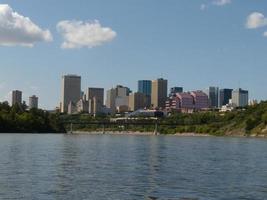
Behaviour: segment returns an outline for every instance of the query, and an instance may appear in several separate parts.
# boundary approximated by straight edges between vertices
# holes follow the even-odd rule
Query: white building
[[[36,108],[38,108],[38,97],[34,95],[32,96],[30,96],[29,99],[29,109]]]
[[[239,107],[244,107],[248,105],[249,96],[249,92],[246,90],[242,90],[240,87],[239,89],[233,90],[232,93],[232,102],[234,106]]]

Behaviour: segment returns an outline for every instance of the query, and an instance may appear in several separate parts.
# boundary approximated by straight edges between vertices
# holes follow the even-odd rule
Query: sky
[[[60,100],[61,76],[65,74],[77,74],[82,76],[82,89],[89,87],[102,87],[108,89],[118,84],[126,85],[136,92],[138,80],[164,78],[168,79],[168,86],[183,86],[185,90],[191,90],[204,89],[210,86],[217,86],[221,88],[241,88],[250,90],[250,99],[266,100],[267,94],[267,0],[117,0],[10,0],[0,0],[0,101],[10,100],[10,91],[16,89],[23,90],[23,99],[27,101],[29,96],[34,94],[39,96],[40,108],[52,109],[59,105]]]

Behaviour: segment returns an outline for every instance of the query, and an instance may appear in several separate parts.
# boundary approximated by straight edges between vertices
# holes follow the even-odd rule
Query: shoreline
[[[221,136],[215,136],[210,134],[202,133],[204,134],[198,133],[184,133],[166,134],[158,134],[160,133],[155,134],[154,132],[148,132],[130,131],[107,131],[104,133],[101,131],[73,131],[72,133],[68,132],[67,134],[74,135],[116,135],[141,136],[167,136],[186,137],[248,137],[244,135],[244,136],[227,135]],[[259,137],[257,136],[252,136],[255,137]]]
[[[234,135],[230,135],[226,134],[221,136],[211,135],[213,134],[201,133],[184,133],[166,134],[158,134],[160,133],[155,134],[154,132],[148,132],[130,131],[107,131],[104,133],[101,131],[73,131],[72,133],[68,132],[67,134],[74,135],[111,135],[136,136],[167,136],[186,137],[225,137],[244,138],[267,138],[267,135],[239,135],[241,134]]]

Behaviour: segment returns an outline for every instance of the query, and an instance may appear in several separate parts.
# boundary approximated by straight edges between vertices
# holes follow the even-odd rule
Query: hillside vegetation
[[[254,106],[249,106],[241,110],[241,108],[231,112],[221,113],[213,111],[214,112],[205,112],[190,114],[174,114],[163,121],[179,124],[180,125],[173,128],[163,127],[161,131],[169,134],[176,133],[183,133],[187,132],[196,133],[205,133],[213,135],[235,135],[260,136],[267,135],[267,102],[262,102]]]
[[[64,128],[60,121],[59,114],[53,114],[37,109],[32,109],[26,112],[26,108],[23,104],[22,106],[17,105],[10,107],[7,102],[3,102],[5,103],[0,103],[0,133],[54,133],[65,132]]]
[[[158,131],[162,134],[191,133],[200,133],[213,135],[220,136],[228,135],[243,136],[262,136],[267,135],[267,102],[262,102],[259,104],[254,106],[250,106],[242,109],[241,108],[231,112],[221,113],[217,111],[202,112],[190,114],[173,113],[168,117],[157,120],[161,124],[158,128]],[[123,126],[120,125],[116,126],[110,126],[106,127],[105,131],[128,131],[153,132],[155,129],[155,125],[146,126],[138,125],[131,125]],[[109,121],[109,117],[102,117],[94,118],[87,115],[81,115],[61,116],[65,121],[81,122],[96,121]],[[88,131],[100,131],[104,128],[100,125],[89,125],[85,124],[73,124],[73,130]],[[136,119],[132,119],[135,122],[141,122],[148,121],[148,119],[142,118]],[[70,128],[69,126],[66,126],[66,130]],[[153,125],[153,120],[149,119],[152,123]],[[131,119],[127,119],[128,123]]]

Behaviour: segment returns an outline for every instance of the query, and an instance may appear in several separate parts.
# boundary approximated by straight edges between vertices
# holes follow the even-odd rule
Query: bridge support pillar
[[[102,131],[103,134],[105,134],[105,124],[103,124]]]
[[[154,135],[159,135],[158,130],[158,123],[156,122],[155,124]]]
[[[73,132],[73,123],[71,123],[70,126],[70,134],[74,133]]]

